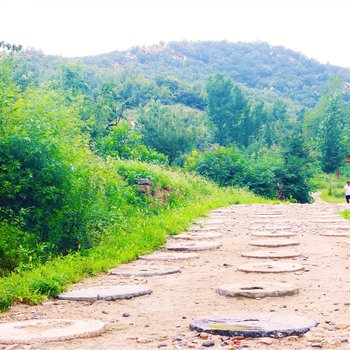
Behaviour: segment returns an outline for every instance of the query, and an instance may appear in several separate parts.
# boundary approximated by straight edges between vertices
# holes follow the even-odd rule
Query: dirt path
[[[325,349],[339,348],[350,349],[350,276],[349,245],[344,242],[350,238],[320,236],[319,232],[336,232],[339,225],[346,225],[350,228],[350,223],[317,223],[316,220],[328,220],[339,217],[336,212],[346,207],[342,205],[328,205],[318,202],[312,205],[289,204],[283,205],[240,205],[213,212],[210,216],[220,221],[217,231],[222,232],[222,237],[216,239],[223,245],[218,250],[199,252],[199,258],[181,262],[167,262],[167,264],[180,267],[183,272],[166,276],[143,278],[119,278],[108,274],[88,279],[74,286],[74,290],[91,286],[121,284],[147,284],[153,290],[152,294],[132,299],[119,301],[98,301],[94,303],[57,300],[47,302],[39,306],[16,305],[1,317],[1,322],[37,318],[66,318],[79,319],[94,318],[107,323],[107,331],[100,337],[61,342],[20,346],[10,349],[92,349],[144,350],[155,349],[203,349],[205,341],[212,340],[215,344],[211,349],[308,349],[312,346]],[[239,312],[280,312],[310,317],[319,323],[317,331],[305,336],[266,340],[248,338],[235,347],[228,337],[209,335],[208,339],[200,338],[197,332],[189,331],[189,324],[193,319],[212,314],[233,314]],[[304,271],[275,274],[269,273],[248,273],[237,271],[237,267],[243,263],[272,260],[241,257],[241,252],[259,249],[265,249],[247,245],[252,240],[251,232],[263,229],[259,222],[268,221],[270,225],[276,226],[289,225],[292,229],[285,229],[298,235],[294,237],[300,241],[300,245],[289,249],[300,251],[302,256],[282,260],[304,265]],[[300,288],[299,295],[258,299],[223,297],[214,292],[219,285],[230,283],[247,281],[268,281],[293,283]],[[274,217],[257,216],[278,210],[283,215]]]

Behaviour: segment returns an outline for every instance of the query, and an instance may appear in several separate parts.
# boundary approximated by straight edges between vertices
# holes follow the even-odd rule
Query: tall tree
[[[215,127],[215,133],[214,137],[215,141],[221,145],[225,145],[229,143],[229,132],[232,122],[233,100],[232,92],[233,86],[231,79],[219,74],[217,74],[209,78],[206,88],[207,94],[207,113],[210,119],[213,123]]]
[[[230,137],[231,141],[235,142],[240,145],[247,147],[249,143],[249,139],[252,132],[253,127],[250,112],[249,114],[250,108],[249,103],[247,99],[244,95],[241,89],[237,86],[234,86],[232,93],[233,101],[230,133]]]
[[[324,111],[318,134],[318,143],[320,155],[320,162],[323,171],[329,174],[338,169],[347,151],[344,142],[344,125],[342,116],[341,105],[340,106],[341,101],[339,95],[333,95],[329,100]]]
[[[175,106],[163,106],[158,102],[153,102],[141,109],[136,121],[136,128],[141,135],[146,146],[154,149],[168,156],[171,164],[176,158],[197,148],[204,148],[210,139],[210,135],[203,114],[196,110]]]
[[[309,153],[301,127],[296,127],[290,135],[285,139],[283,147],[282,155],[284,159],[284,163],[277,173],[278,195],[284,199],[294,200],[301,203],[307,203],[311,201],[310,193],[311,191],[310,179],[312,174],[311,164],[309,156]]]

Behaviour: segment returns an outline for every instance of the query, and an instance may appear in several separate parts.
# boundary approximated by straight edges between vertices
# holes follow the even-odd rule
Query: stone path
[[[220,233],[215,239],[221,245],[212,250],[205,250],[194,253],[172,252],[163,249],[159,252],[147,256],[129,265],[146,266],[158,264],[170,268],[181,269],[181,273],[150,276],[124,276],[107,274],[87,279],[73,286],[73,291],[104,286],[148,286],[153,293],[126,300],[71,301],[67,300],[51,300],[38,306],[15,305],[0,318],[0,335],[4,333],[1,327],[15,321],[32,320],[44,321],[57,319],[68,323],[72,320],[96,320],[106,325],[106,330],[101,336],[53,342],[44,342],[37,339],[33,344],[15,346],[16,350],[87,349],[150,350],[161,348],[174,350],[211,348],[224,350],[245,349],[305,350],[310,348],[337,349],[350,349],[350,284],[349,237],[337,235],[343,227],[350,230],[350,224],[335,213],[346,206],[317,203],[312,205],[289,204],[283,205],[238,205],[213,211],[209,219],[198,220],[186,234]],[[243,314],[244,322],[243,329],[258,330],[254,320],[265,320],[277,317],[280,321],[293,319],[308,320],[308,326],[290,330],[290,323],[286,324],[289,335],[279,338],[264,338],[244,339],[230,335],[214,335],[190,330],[190,325],[208,315],[218,320],[230,315],[230,330],[238,328],[231,321]],[[278,251],[292,250],[294,246],[269,249],[272,254],[266,254],[266,248],[261,248],[261,254],[253,253],[267,258],[246,257],[241,254],[252,250],[248,242],[271,239],[265,236],[255,236],[259,233],[292,233],[296,235],[289,239],[298,240],[298,256],[280,259]],[[273,285],[279,287],[292,285],[300,293],[275,297],[225,297],[215,292],[221,288],[235,283],[249,291],[258,291]],[[242,272],[238,267],[254,264],[272,266],[277,263],[286,263],[303,266],[303,270],[291,272],[275,273]],[[276,328],[260,334],[281,336]],[[176,244],[191,245],[187,239],[176,239]],[[318,323],[317,327],[303,335],[292,335],[306,332],[314,322]],[[37,328],[33,325],[26,330],[33,333]],[[272,240],[287,239],[276,235]],[[0,349],[14,349],[4,344]],[[259,247],[253,250],[259,253]]]

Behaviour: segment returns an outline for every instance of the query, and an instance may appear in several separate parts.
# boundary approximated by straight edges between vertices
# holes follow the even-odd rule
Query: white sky
[[[40,49],[47,54],[60,54],[64,56],[74,56],[91,55],[125,49],[137,45],[147,45],[159,43],[159,41],[188,40],[266,41],[273,45],[282,45],[316,59],[321,62],[350,67],[349,29],[350,17],[350,0],[0,0],[0,40]]]

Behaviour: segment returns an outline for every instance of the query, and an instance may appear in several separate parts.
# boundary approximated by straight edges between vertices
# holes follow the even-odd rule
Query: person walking
[[[347,181],[347,183],[344,187],[344,192],[345,198],[347,203],[349,204],[350,200],[350,181]]]

